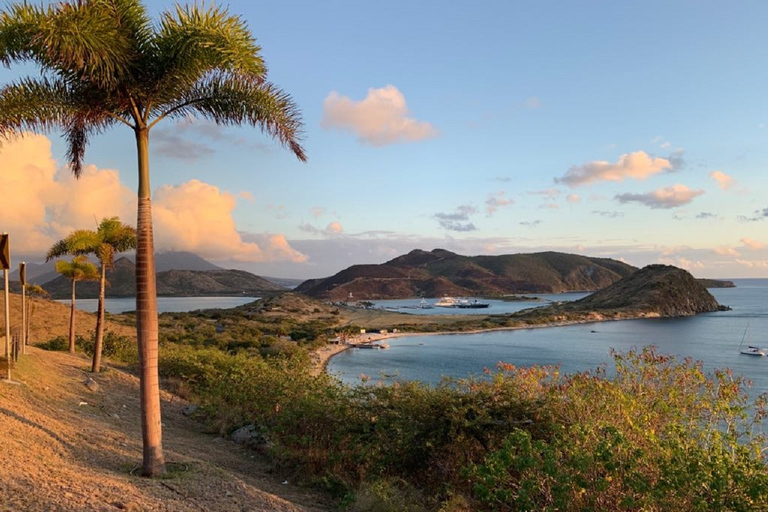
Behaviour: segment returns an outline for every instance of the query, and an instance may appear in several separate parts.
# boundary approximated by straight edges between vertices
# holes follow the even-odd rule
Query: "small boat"
[[[740,349],[740,353],[745,355],[764,356],[768,353],[768,349],[750,345],[745,349]]]
[[[434,306],[430,304],[424,299],[422,298],[419,304],[419,308],[422,309],[432,309]]]
[[[466,309],[487,308],[491,305],[486,302],[481,302],[475,299],[471,301],[467,299],[450,297],[446,296],[434,304],[435,307],[458,308]]]
[[[350,345],[354,348],[365,349],[385,349],[390,348],[388,344],[384,342],[379,343],[360,343]]]
[[[752,345],[748,345],[747,348],[742,348],[746,337],[749,326],[748,324],[744,332],[739,349],[740,349],[740,354],[746,355],[759,356],[766,356],[768,353],[768,348],[762,348],[758,346]]]

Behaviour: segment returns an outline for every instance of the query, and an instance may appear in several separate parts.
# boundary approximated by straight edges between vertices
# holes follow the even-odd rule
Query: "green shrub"
[[[160,352],[162,376],[183,380],[202,405],[212,427],[224,434],[251,422],[260,429],[276,462],[344,495],[358,488],[353,510],[431,510],[444,510],[503,511],[542,510],[561,511],[768,510],[768,471],[762,458],[764,403],[748,404],[742,380],[725,371],[706,375],[699,364],[656,354],[653,348],[615,355],[616,376],[608,379],[604,369],[567,376],[552,367],[519,368],[502,363],[484,379],[448,380],[435,387],[409,382],[385,386],[346,387],[328,375],[311,376],[305,357],[254,357],[245,352],[230,355],[214,348],[167,346]]]
[[[58,336],[51,339],[46,342],[36,345],[40,348],[51,351],[68,351],[69,347],[69,339],[64,336]]]
[[[102,344],[102,356],[109,359],[131,364],[138,362],[138,352],[137,343],[134,338],[126,336],[122,336],[112,332],[106,332],[103,337]],[[95,336],[92,334],[90,338],[77,337],[76,342],[77,349],[93,357],[95,343]]]

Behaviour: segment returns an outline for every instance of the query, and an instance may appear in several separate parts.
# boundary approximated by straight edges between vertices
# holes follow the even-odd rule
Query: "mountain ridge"
[[[513,293],[557,293],[569,291],[593,291],[604,287],[634,272],[637,268],[617,260],[554,252],[527,253],[493,256],[462,256],[443,249],[428,251],[417,249],[381,264],[353,265],[328,278],[307,280],[295,290],[313,297],[331,300],[345,300],[351,296],[358,300],[373,300],[406,298],[420,296],[436,297],[444,295],[461,296],[497,296]]]
[[[240,270],[229,270],[216,267],[216,269],[204,270],[174,269],[156,272],[157,296],[230,296],[234,295],[245,296],[286,291],[283,287],[248,272]],[[106,297],[128,297],[135,296],[135,264],[125,256],[116,260],[112,269],[107,270],[107,278],[109,285],[106,290]],[[62,275],[46,283],[44,287],[54,299],[68,299],[71,295],[71,281]],[[98,298],[98,282],[78,282],[77,287],[77,298]]]

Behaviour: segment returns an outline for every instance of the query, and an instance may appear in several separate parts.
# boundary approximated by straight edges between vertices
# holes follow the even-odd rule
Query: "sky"
[[[300,163],[291,153],[253,128],[222,127],[195,119],[161,122],[149,135],[156,250],[189,250],[219,265],[274,277],[323,278],[354,264],[381,263],[415,249],[447,249],[463,255],[488,255],[557,251],[618,259],[637,267],[660,262],[685,268],[699,278],[768,277],[768,74],[766,63],[768,2],[762,1],[464,1],[280,1],[230,0],[229,12],[241,15],[255,35],[269,68],[268,79],[292,96],[302,112],[307,163]],[[10,232],[13,261],[40,261],[52,243],[78,228],[94,229],[97,219],[115,215],[135,226],[137,171],[134,137],[128,128],[117,127],[93,139],[86,152],[84,175],[75,181],[66,165],[65,146],[57,132],[28,136],[0,147],[1,230]],[[37,71],[31,67],[0,69],[0,85]],[[155,16],[173,4],[155,0],[145,3]]]

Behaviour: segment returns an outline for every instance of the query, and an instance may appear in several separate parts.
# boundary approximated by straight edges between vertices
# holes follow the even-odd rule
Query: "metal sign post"
[[[11,356],[10,317],[9,277],[8,272],[10,265],[9,237],[7,233],[0,234],[0,265],[3,269],[4,279],[4,298],[5,320],[5,337],[6,373],[6,380],[11,381]]]
[[[26,354],[26,346],[27,342],[26,335],[26,318],[27,314],[26,307],[26,262],[21,262],[19,270],[19,277],[21,288],[22,325],[20,340],[20,348],[19,352],[22,354]]]

